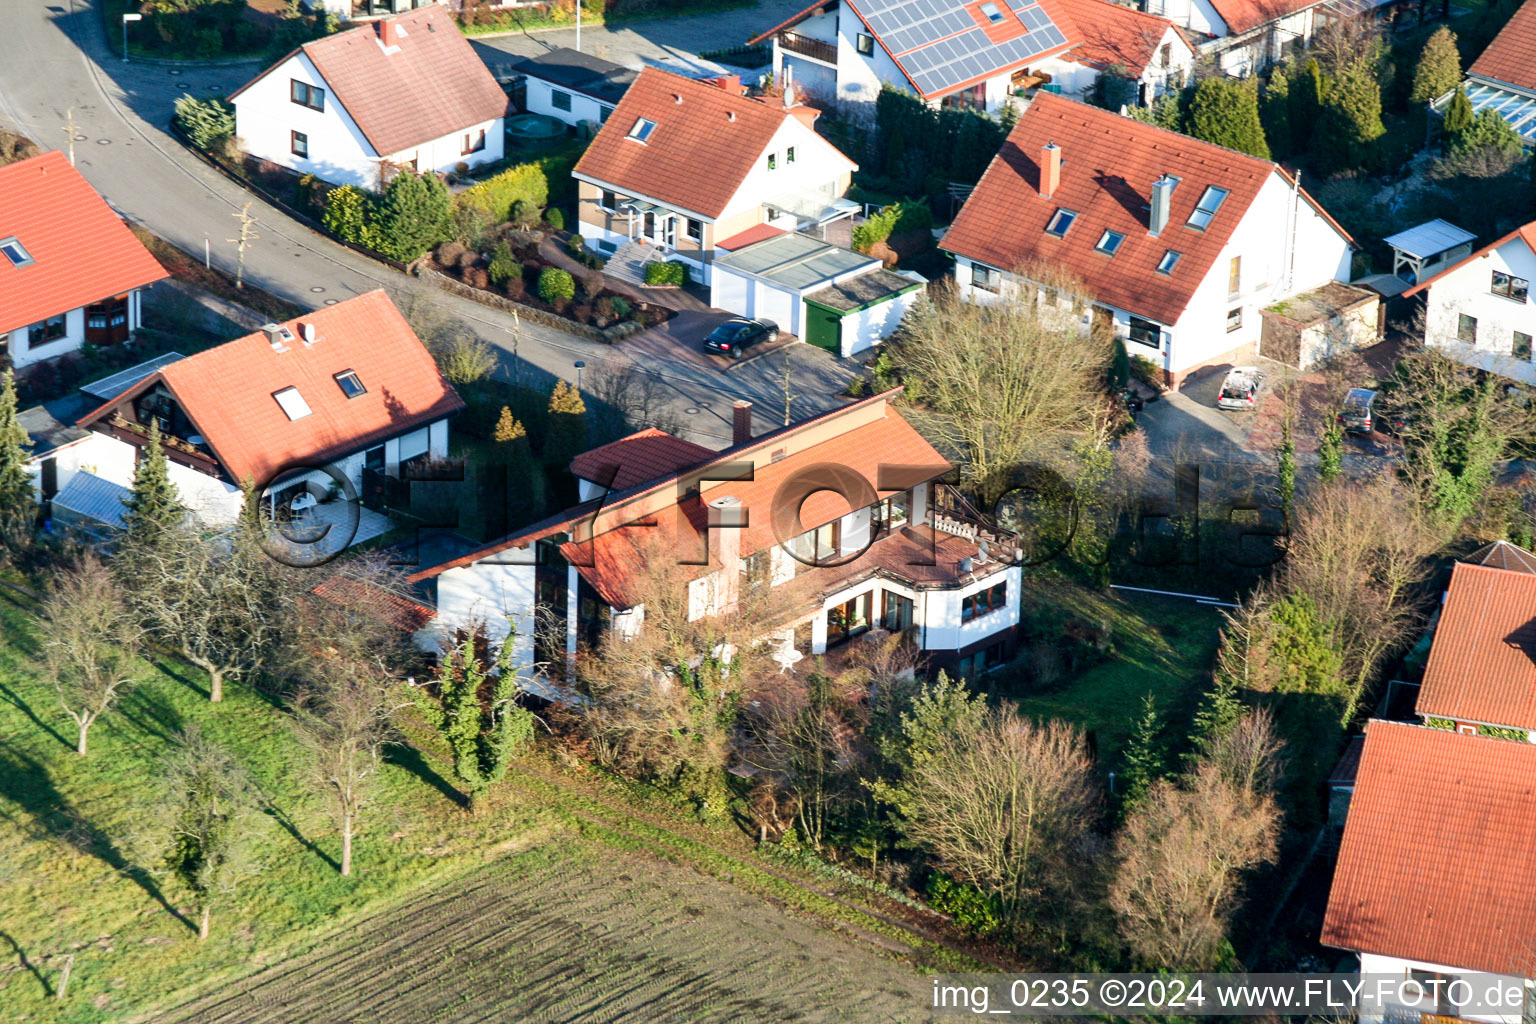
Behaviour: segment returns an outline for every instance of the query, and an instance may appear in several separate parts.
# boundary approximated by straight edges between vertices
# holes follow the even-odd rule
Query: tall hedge
[[[1213,77],[1200,83],[1190,104],[1189,117],[1189,134],[1197,138],[1266,160],[1271,157],[1260,118],[1256,90],[1250,82],[1240,83]]]
[[[920,186],[929,175],[938,175],[948,180],[975,183],[1001,147],[1009,128],[1005,123],[980,112],[958,108],[933,109],[910,94],[887,86],[883,88],[876,101],[876,126],[881,145],[875,148],[885,156],[883,171],[886,176]]]
[[[512,167],[458,194],[453,201],[460,206],[474,206],[489,212],[499,222],[511,219],[514,204],[521,200],[536,209],[542,209],[548,202],[549,186],[547,177],[542,167],[534,162]]]
[[[884,207],[876,214],[854,228],[852,234],[852,245],[857,252],[866,253],[875,245],[888,239],[891,235],[931,228],[933,223],[932,214],[925,202],[899,202]]]
[[[403,262],[414,260],[430,248],[447,239],[451,233],[451,204],[446,186],[435,174],[428,173],[419,175],[401,171],[371,203],[371,224],[374,235],[373,247],[384,255]]]

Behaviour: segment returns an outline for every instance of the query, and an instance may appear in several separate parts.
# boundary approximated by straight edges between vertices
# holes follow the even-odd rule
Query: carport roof
[[[833,245],[810,236],[796,233],[784,233],[745,247],[715,261],[714,268],[726,267],[799,292],[829,283],[839,277],[865,268],[878,266],[881,261]]]
[[[1457,246],[1475,240],[1475,235],[1444,220],[1438,218],[1383,238],[1384,243],[1412,257],[1422,259],[1444,252]]]

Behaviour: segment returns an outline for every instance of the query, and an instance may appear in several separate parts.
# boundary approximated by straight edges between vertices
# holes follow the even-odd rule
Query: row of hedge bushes
[[[680,286],[688,280],[688,266],[680,261],[654,261],[645,264],[644,279],[647,286]]]
[[[933,216],[927,204],[922,202],[904,201],[887,205],[863,223],[854,227],[852,233],[852,248],[861,253],[868,253],[873,246],[887,240],[894,234],[930,229],[933,225]]]

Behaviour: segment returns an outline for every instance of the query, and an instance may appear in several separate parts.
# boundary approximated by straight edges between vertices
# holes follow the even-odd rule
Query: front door
[[[85,341],[95,345],[107,345],[125,341],[129,337],[128,318],[128,295],[122,295],[87,306]]]
[[[841,314],[806,302],[805,306],[807,317],[804,340],[813,346],[825,349],[836,355],[840,355],[840,331],[842,320]]]
[[[674,216],[667,216],[664,221],[665,245],[670,248],[675,248],[677,241],[677,218]]]
[[[57,492],[57,467],[56,460],[51,457],[43,460],[41,464],[41,497],[46,501],[52,498]]]
[[[644,214],[643,223],[643,233],[644,237],[655,242],[656,229],[654,212],[649,211]]]

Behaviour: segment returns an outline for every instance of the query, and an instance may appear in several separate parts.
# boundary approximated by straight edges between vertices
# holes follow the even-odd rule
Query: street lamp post
[[[582,8],[582,0],[576,0],[575,6],[576,10],[575,47],[577,51],[581,51],[581,30]]]
[[[581,390],[582,372],[585,366],[585,362],[579,360],[574,363],[574,366],[577,371],[577,388],[578,394]]]
[[[136,13],[123,13],[122,18],[123,50],[122,58],[125,63],[129,60],[128,49],[127,27],[129,22],[136,22],[142,20],[142,14]]]

